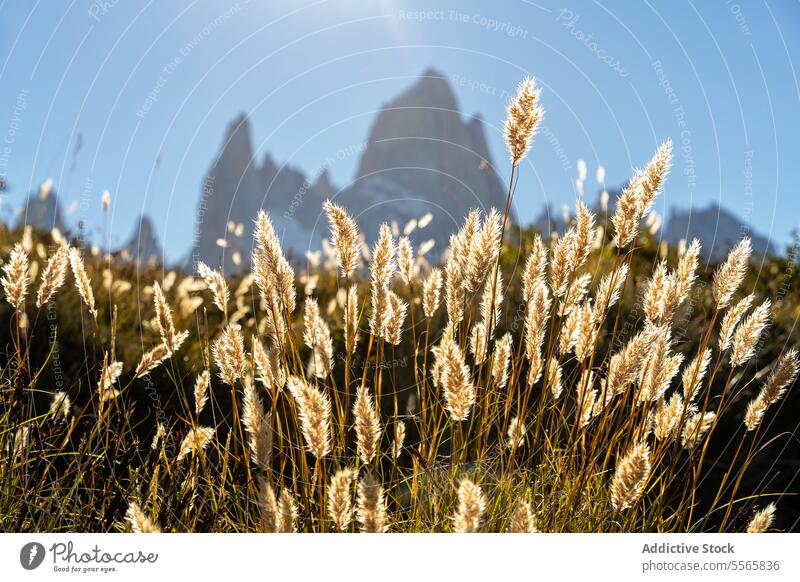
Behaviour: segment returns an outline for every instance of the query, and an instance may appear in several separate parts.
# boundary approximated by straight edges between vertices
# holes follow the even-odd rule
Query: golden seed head
[[[330,424],[331,412],[331,406],[330,397],[319,389],[308,385],[304,380],[291,375],[287,380],[287,387],[298,404],[301,427],[306,445],[307,450],[317,459],[321,459],[330,453],[331,447],[331,428]]]
[[[611,485],[611,495],[612,505],[615,510],[620,511],[631,507],[636,504],[642,495],[651,471],[650,450],[648,444],[643,442],[634,446],[618,461]]]
[[[265,412],[262,400],[257,393],[255,387],[249,379],[245,379],[243,390],[243,407],[242,422],[248,434],[248,442],[253,463],[266,472],[270,469],[272,460],[273,436],[271,425],[271,415]]]
[[[520,499],[517,503],[516,507],[511,517],[507,531],[509,533],[537,533],[538,531],[535,525],[534,515],[531,508],[531,504],[523,499]]]
[[[694,449],[714,423],[716,419],[716,414],[712,412],[704,413],[696,413],[691,415],[687,418],[683,429],[682,438],[682,446],[688,450]]]
[[[768,324],[771,308],[771,302],[768,298],[747,317],[741,322],[734,333],[730,362],[732,367],[736,367],[744,364],[754,356],[761,335]]]
[[[691,403],[694,399],[701,384],[707,372],[711,360],[712,352],[710,348],[706,348],[702,354],[698,354],[684,370],[682,374],[683,396],[687,403]]]
[[[532,139],[536,132],[537,126],[543,115],[543,110],[538,104],[540,90],[535,85],[535,80],[527,76],[519,85],[515,96],[507,106],[507,115],[504,125],[505,140],[513,166],[517,166],[522,161],[529,150]]]
[[[440,294],[442,286],[442,276],[441,272],[437,267],[431,270],[428,276],[424,281],[422,302],[424,315],[428,318],[432,318],[438,308],[440,301]]]
[[[246,361],[244,347],[244,339],[239,326],[236,324],[230,323],[223,331],[215,341],[212,346],[212,353],[215,361],[220,370],[219,375],[223,382],[230,385],[234,385],[236,381],[245,374],[245,367]]]
[[[360,525],[361,531],[365,533],[382,533],[387,530],[386,515],[386,511],[383,488],[380,482],[370,474],[368,474],[359,480],[358,486],[357,507],[357,519]]]
[[[38,290],[36,304],[37,308],[40,308],[50,300],[63,285],[66,279],[68,267],[68,251],[65,245],[62,244],[50,258],[42,274],[42,282]]]
[[[456,532],[463,533],[473,533],[478,531],[480,527],[482,517],[486,507],[486,498],[479,486],[466,477],[463,477],[459,485],[458,494],[458,508],[456,513],[453,518],[453,527]]]
[[[328,492],[328,513],[338,531],[342,532],[346,531],[353,518],[352,486],[356,473],[353,469],[347,468],[338,471],[332,475]]]
[[[404,421],[398,419],[395,423],[394,438],[393,437],[392,450],[393,456],[396,460],[402,452],[406,434],[406,426]]]
[[[322,318],[317,300],[309,297],[305,300],[304,331],[303,337],[306,345],[312,350],[311,359],[311,371],[317,378],[325,378],[329,376],[333,367],[333,345],[329,328]]]
[[[413,251],[411,243],[407,236],[403,236],[398,239],[397,250],[398,272],[402,281],[407,285],[408,285],[412,282],[414,262]]]
[[[208,427],[191,428],[181,443],[177,460],[180,461],[190,454],[202,454],[204,450],[209,444],[213,438],[215,432],[214,428]]]
[[[773,524],[776,507],[774,503],[770,503],[769,505],[755,514],[749,523],[747,529],[747,533],[765,533]]]
[[[728,306],[734,294],[741,284],[744,278],[747,268],[751,251],[751,243],[750,238],[745,237],[731,250],[726,260],[717,270],[714,275],[713,282],[713,296],[717,306],[717,309],[721,310]]]
[[[720,352],[724,352],[731,346],[734,330],[755,299],[755,294],[750,294],[735,304],[727,310],[721,324],[719,336],[719,346]]]
[[[360,457],[364,464],[370,464],[379,452],[379,443],[382,431],[378,415],[373,400],[366,387],[359,386],[356,393],[356,398],[353,406],[354,422],[357,438],[357,446]]]
[[[4,289],[7,301],[16,309],[19,309],[25,298],[30,277],[28,256],[20,243],[16,243],[12,250],[8,261],[3,267],[4,276],[0,280]]]
[[[355,221],[343,208],[327,200],[324,205],[330,226],[331,236],[331,242],[337,252],[339,266],[342,277],[350,277],[360,265],[360,256],[359,231]]]
[[[68,254],[70,264],[75,281],[76,286],[82,299],[93,316],[96,320],[97,314],[95,306],[95,300],[91,285],[91,281],[86,271],[82,256],[79,250],[73,247],[69,249]]]
[[[126,513],[126,520],[130,526],[132,532],[137,533],[161,533],[160,528],[143,512],[138,504],[134,502],[131,502]]]
[[[226,313],[230,295],[225,277],[219,272],[210,268],[201,261],[198,265],[198,272],[212,293],[215,305],[221,312]]]

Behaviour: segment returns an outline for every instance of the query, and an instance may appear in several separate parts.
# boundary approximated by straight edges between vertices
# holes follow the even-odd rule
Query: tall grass
[[[59,236],[16,243],[2,269],[10,332],[0,375],[0,527],[12,531],[266,531],[270,532],[597,531],[768,531],[777,508],[758,496],[739,495],[744,473],[758,456],[761,424],[798,375],[798,354],[793,348],[779,353],[773,369],[751,372],[749,366],[767,335],[773,305],[742,292],[752,249],[744,238],[714,272],[709,289],[699,283],[701,249],[698,242],[656,264],[649,277],[635,258],[646,235],[639,231],[667,177],[672,160],[671,142],[662,144],[621,193],[612,216],[601,220],[580,199],[567,230],[548,242],[537,236],[515,243],[508,224],[518,179],[542,114],[539,89],[527,78],[510,104],[504,129],[512,166],[504,210],[471,211],[437,266],[431,266],[421,250],[383,224],[371,251],[347,209],[327,202],[334,261],[297,272],[283,251],[267,213],[256,216],[251,272],[232,280],[201,262],[196,276],[169,273],[131,297],[132,267],[113,257],[88,258]],[[735,406],[752,383],[761,390],[748,404],[729,467],[707,493],[709,445],[724,415],[742,414]],[[80,315],[80,336],[62,336],[63,321]],[[691,319],[693,343],[681,340]],[[36,285],[35,309],[25,306]],[[70,269],[74,288],[64,287]]]

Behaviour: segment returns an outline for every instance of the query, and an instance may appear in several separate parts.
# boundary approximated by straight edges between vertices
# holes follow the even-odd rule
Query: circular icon
[[[33,570],[40,566],[45,557],[45,549],[43,545],[37,542],[30,542],[23,546],[20,552],[20,562],[23,568],[27,570]]]

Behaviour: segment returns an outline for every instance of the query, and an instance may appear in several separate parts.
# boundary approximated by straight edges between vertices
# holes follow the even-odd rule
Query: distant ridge
[[[253,150],[250,122],[243,114],[229,126],[225,140],[203,183],[203,192],[191,262],[203,261],[215,265],[223,261],[227,273],[247,267],[251,244],[248,236],[237,236],[230,224],[244,224],[249,234],[253,218],[261,207],[268,210],[283,244],[296,255],[319,248],[322,239],[328,236],[326,219],[322,214],[322,201],[331,197],[355,215],[368,241],[372,240],[381,222],[395,222],[401,228],[409,221],[431,212],[433,219],[427,230],[413,234],[420,240],[434,239],[436,253],[443,251],[452,232],[472,208],[504,208],[505,190],[490,157],[480,116],[463,119],[455,96],[449,83],[441,73],[429,68],[406,90],[383,106],[373,122],[353,182],[341,189],[333,185],[326,170],[313,177],[285,165],[278,166],[267,153],[259,163]]]

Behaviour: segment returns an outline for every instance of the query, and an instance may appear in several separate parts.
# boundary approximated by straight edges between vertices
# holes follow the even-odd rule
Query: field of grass
[[[346,209],[327,204],[332,251],[299,264],[287,260],[267,214],[255,217],[250,272],[226,278],[213,266],[199,265],[196,273],[136,265],[117,256],[86,253],[65,233],[3,230],[0,234],[4,273],[0,367],[0,527],[3,531],[360,532],[764,531],[796,528],[799,510],[793,494],[798,452],[796,437],[775,424],[799,369],[795,350],[798,286],[791,260],[773,259],[754,269],[745,237],[719,265],[706,265],[698,242],[668,248],[642,226],[670,170],[672,145],[666,141],[631,179],[610,212],[590,210],[580,199],[567,230],[550,240],[508,221],[519,172],[541,116],[538,89],[527,79],[509,106],[505,133],[512,165],[506,208],[469,214],[440,260],[434,261],[385,224],[370,249]]]

